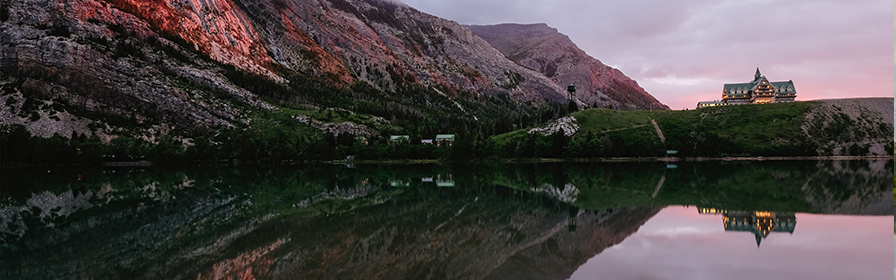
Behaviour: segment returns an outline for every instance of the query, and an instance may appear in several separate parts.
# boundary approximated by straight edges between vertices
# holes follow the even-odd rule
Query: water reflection
[[[662,164],[526,164],[337,166],[108,169],[59,169],[47,174],[45,170],[4,170],[0,182],[0,279],[99,278],[194,278],[453,279],[565,279],[608,249],[623,246],[647,224],[661,221],[653,217],[671,205],[703,205],[691,214],[714,219],[715,229],[732,233],[751,232],[763,250],[776,240],[775,231],[812,236],[801,218],[801,231],[794,233],[797,213],[878,215],[892,220],[892,161],[856,161],[848,162],[762,162],[678,163],[675,169]],[[849,224],[851,215],[839,224]]]
[[[668,206],[658,213],[624,241],[595,256],[577,269],[569,278],[574,280],[597,279],[729,279],[734,280],[771,279],[891,279],[889,271],[893,255],[889,249],[890,245],[888,228],[892,225],[892,216],[821,215],[817,214],[795,213],[800,226],[793,234],[771,233],[768,238],[763,240],[761,248],[757,247],[753,233],[745,232],[727,231],[720,225],[720,216],[698,214],[692,206]]]
[[[706,215],[721,215],[725,231],[742,232],[752,232],[755,236],[757,248],[759,247],[762,240],[768,237],[771,232],[793,233],[797,224],[795,213],[789,212],[748,211],[731,211],[722,209],[698,207],[698,213]]]

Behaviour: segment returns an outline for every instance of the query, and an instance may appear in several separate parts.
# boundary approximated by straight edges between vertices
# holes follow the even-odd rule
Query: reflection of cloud
[[[892,216],[847,216],[798,214],[800,228],[792,234],[780,234],[763,242],[762,247],[758,249],[750,233],[723,231],[717,215],[700,217],[695,210],[678,206],[666,207],[640,228],[639,232],[629,237],[619,245],[609,248],[590,260],[572,275],[571,279],[733,279],[889,279],[889,271],[896,263],[890,264],[894,253],[890,249],[889,227],[892,223]]]
[[[683,235],[708,235],[712,233],[706,231],[706,229],[690,226],[680,226],[682,227],[665,228],[650,232],[645,234],[653,235],[657,235],[669,237],[675,237]]]

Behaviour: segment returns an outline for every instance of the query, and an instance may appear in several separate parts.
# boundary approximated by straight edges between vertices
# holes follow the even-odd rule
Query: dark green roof
[[[738,83],[736,84],[724,84],[724,89],[726,92],[730,90],[739,90],[748,91],[753,88],[753,83]]]
[[[796,91],[792,81],[787,81],[783,82],[771,82],[774,87],[780,92],[792,93],[796,93]]]
[[[732,90],[737,91],[741,91],[745,93],[755,88],[758,83],[743,83],[725,84],[723,89],[726,93]],[[782,81],[780,82],[770,82],[777,90],[779,92],[796,93],[795,87],[792,81]]]

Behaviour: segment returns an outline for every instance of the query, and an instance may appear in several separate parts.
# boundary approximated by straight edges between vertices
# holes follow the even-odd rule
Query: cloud
[[[465,24],[530,23],[544,22],[566,34],[585,51],[606,64],[618,68],[637,81],[649,92],[674,109],[691,108],[705,97],[717,99],[723,83],[749,82],[757,66],[771,80],[793,80],[799,93],[798,100],[878,96],[892,96],[894,71],[892,26],[893,3],[885,0],[864,1],[861,5],[840,0],[802,1],[720,1],[698,0],[671,1],[647,0],[630,1],[532,0],[513,1],[507,0],[404,0],[410,7]]]

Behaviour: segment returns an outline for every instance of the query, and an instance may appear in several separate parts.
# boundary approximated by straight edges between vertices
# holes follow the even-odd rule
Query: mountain
[[[152,140],[161,135],[208,135],[222,130],[245,128],[273,114],[289,117],[311,116],[335,107],[340,112],[378,121],[359,123],[350,131],[363,131],[367,136],[384,130],[421,134],[478,129],[484,134],[510,130],[512,124],[534,124],[564,113],[566,101],[565,83],[512,60],[469,29],[457,23],[423,13],[403,4],[385,0],[223,0],[201,1],[167,0],[27,0],[0,2],[0,102],[0,119],[4,125],[22,124],[34,135],[95,135],[106,141],[122,135],[133,135]],[[581,95],[584,104],[608,104],[622,108],[646,108],[656,100],[637,100],[650,97],[612,93],[603,86],[600,93]],[[614,83],[608,82],[609,87],[633,92],[637,85],[611,70]]]
[[[655,109],[669,109],[669,107],[661,103],[639,86],[637,82],[626,76],[619,70],[608,66],[584,52],[567,37],[556,29],[540,22],[540,24],[504,24],[479,26],[475,25],[467,27],[517,63],[540,72],[559,85],[576,85],[576,98],[591,107],[650,110]]]

